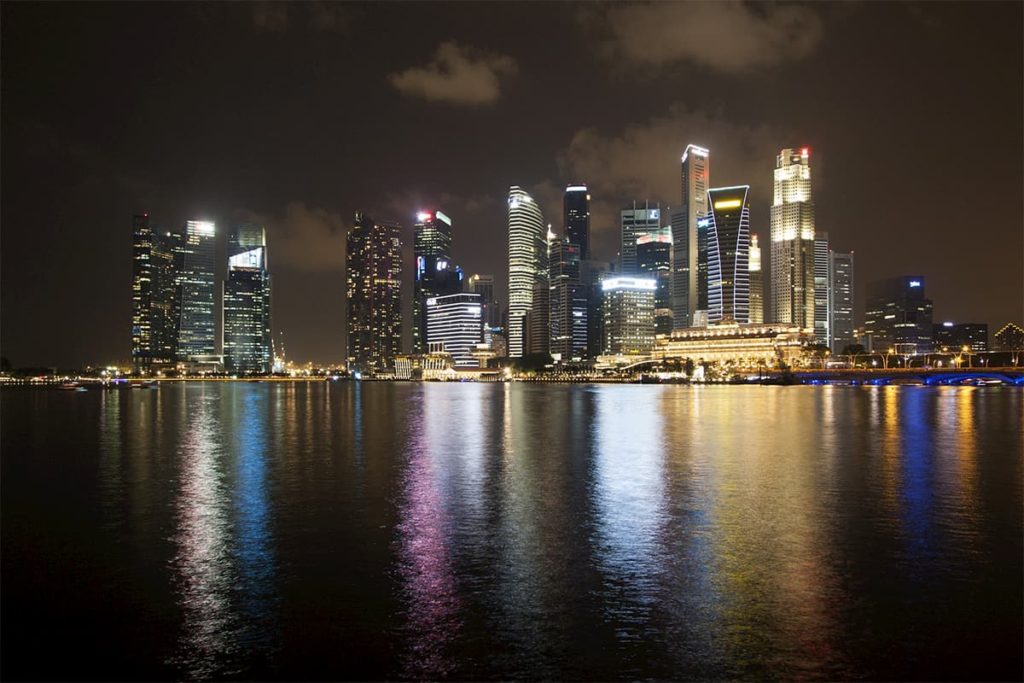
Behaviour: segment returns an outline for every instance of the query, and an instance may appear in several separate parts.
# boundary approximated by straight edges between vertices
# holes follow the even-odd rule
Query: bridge
[[[799,370],[792,373],[794,380],[803,383],[847,382],[858,384],[886,384],[906,382],[919,382],[928,386],[957,385],[997,382],[1001,384],[1015,386],[1024,386],[1024,367],[1006,367],[1004,368],[978,368],[954,370],[942,368],[853,369]],[[772,378],[779,373],[771,373]]]

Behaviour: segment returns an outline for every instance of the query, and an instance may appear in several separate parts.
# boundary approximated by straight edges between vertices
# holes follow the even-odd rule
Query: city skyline
[[[339,54],[339,34],[358,50],[361,29],[386,7],[338,8],[336,24],[311,18],[308,6],[289,6],[277,24],[267,24],[251,6],[210,6],[201,12],[177,6],[121,7],[72,7],[9,5],[4,7],[5,43],[3,262],[3,350],[15,365],[74,365],[129,359],[130,259],[124,224],[132,214],[148,212],[170,226],[201,218],[225,227],[244,221],[265,224],[274,258],[274,329],[285,331],[291,357],[331,362],[345,355],[343,296],[321,297],[344,279],[344,233],[356,208],[403,225],[403,305],[411,310],[412,228],[417,210],[441,205],[456,218],[453,258],[470,272],[494,273],[496,291],[505,291],[505,191],[514,182],[529,190],[556,229],[566,183],[586,183],[591,196],[590,245],[594,257],[612,258],[620,208],[633,198],[649,198],[674,211],[679,192],[679,160],[688,143],[707,147],[715,159],[713,185],[751,184],[751,232],[760,234],[767,253],[772,161],[780,148],[808,146],[814,169],[815,225],[839,249],[858,253],[854,302],[861,318],[867,282],[908,272],[926,276],[937,319],[988,323],[992,331],[1021,318],[1021,70],[1016,37],[987,38],[970,55],[947,55],[948,40],[1019,26],[1019,6],[990,6],[1003,20],[957,5],[800,8],[811,37],[798,54],[771,48],[737,66],[721,55],[655,54],[650,78],[633,79],[648,98],[642,108],[595,107],[644,66],[625,46],[635,18],[687,10],[683,7],[608,7],[591,17],[619,55],[611,69],[578,21],[582,7],[540,7],[542,30],[568,38],[557,47],[526,53],[498,25],[522,9],[506,4],[487,9],[497,17],[481,24],[482,9],[468,7],[457,15],[419,6],[391,18],[408,43],[377,65],[353,67],[330,61],[324,72],[295,82],[296,108],[257,97],[257,82],[222,58],[224,37],[232,38],[248,69],[284,83],[315,55]],[[562,62],[570,74],[590,73],[576,85],[582,95],[540,123],[523,115],[524,108],[552,94],[531,77]],[[476,100],[449,88],[446,102],[427,98],[414,86],[449,63],[487,74]],[[334,121],[336,84],[351,81],[386,106],[371,126],[354,112]],[[134,71],[114,59],[144,37],[168,46],[194,42],[200,61],[180,63],[157,50]],[[957,149],[983,158],[966,177],[953,178],[941,165]],[[424,120],[383,147],[358,139],[381,126],[397,132],[415,116]],[[394,170],[385,159],[441,156],[445,163]],[[210,115],[182,117],[179,103],[199,99]],[[867,27],[879,28],[871,50],[851,38]],[[85,56],[74,63],[39,58],[68,51]],[[143,86],[155,71],[168,76],[158,88]],[[218,238],[218,280],[224,279],[223,239]],[[51,278],[36,278],[46,252]],[[48,221],[36,220],[43,206],[54,209]],[[262,135],[275,123],[281,141]],[[259,103],[239,115],[238,101]],[[679,97],[678,85],[702,96]],[[747,12],[744,21],[772,22]],[[685,23],[668,14],[665,25]],[[446,31],[420,30],[445,23]],[[47,82],[44,93],[29,82]]]

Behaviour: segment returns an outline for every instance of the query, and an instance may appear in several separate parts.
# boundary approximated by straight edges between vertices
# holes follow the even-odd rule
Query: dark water
[[[290,679],[469,678],[1020,679],[1024,636],[1022,493],[1024,392],[1012,388],[565,386],[470,384],[196,384],[146,391],[68,392],[12,389],[2,392],[2,670],[3,678],[283,678]]]

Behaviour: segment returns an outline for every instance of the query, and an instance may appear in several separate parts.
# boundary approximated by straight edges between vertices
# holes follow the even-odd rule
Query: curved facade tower
[[[736,322],[734,323],[750,323],[749,248],[750,241],[748,197],[749,185],[710,189],[707,194],[710,210],[701,221],[706,221],[708,245],[708,323]]]
[[[767,322],[792,323],[812,330],[814,326],[814,258],[815,224],[808,149],[781,149],[774,174],[774,189],[770,223],[771,249],[771,319]]]
[[[532,196],[518,186],[512,186],[509,191],[507,220],[508,228],[508,318],[508,344],[510,357],[522,357],[524,350],[524,319],[533,306],[534,285],[542,275],[543,260],[546,255],[545,228],[542,212]]]

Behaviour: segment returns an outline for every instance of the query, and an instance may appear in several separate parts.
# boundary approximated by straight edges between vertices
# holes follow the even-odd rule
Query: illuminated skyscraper
[[[432,297],[454,294],[462,291],[463,275],[462,270],[452,263],[452,219],[441,210],[418,212],[415,226],[414,245],[415,268],[413,310],[413,353],[425,353],[427,349],[426,343],[428,322],[425,301]]]
[[[645,278],[616,277],[602,280],[604,323],[603,327],[604,337],[603,353],[607,355],[640,355],[649,353],[654,346],[655,340],[654,300],[657,285],[655,279]]]
[[[854,343],[854,254],[829,251],[829,270],[830,322],[831,350],[833,354],[840,354],[846,346]]]
[[[758,234],[752,234],[749,255],[749,260],[750,308],[750,323],[759,324],[764,322],[764,274],[762,269],[761,252],[758,242]]]
[[[151,228],[148,214],[133,215],[132,342],[133,372],[140,374],[146,374],[174,363],[176,340],[174,310],[175,293],[173,248],[176,240],[167,234]]]
[[[472,354],[476,344],[481,343],[483,335],[482,314],[480,295],[475,293],[460,293],[450,295],[431,297],[424,301],[428,320],[427,333],[428,349],[435,348],[434,344],[441,344],[444,352],[451,354],[456,365],[466,367],[476,367],[479,362]]]
[[[467,291],[480,294],[481,300],[483,324],[488,327],[500,327],[502,323],[501,307],[495,297],[494,288],[494,275],[474,274],[467,279]]]
[[[814,328],[814,248],[815,226],[808,148],[802,150],[784,149],[779,153],[774,174],[774,193],[771,211],[771,273],[772,277],[771,322],[790,323],[809,329]]]
[[[644,277],[655,279],[657,284],[655,292],[655,325],[657,334],[669,334],[673,327],[673,312],[671,308],[672,244],[671,228],[667,226],[648,233],[637,238],[637,251],[638,271]]]
[[[925,296],[924,278],[920,276],[903,276],[878,280],[868,284],[865,311],[865,332],[871,336],[874,349],[883,353],[891,351],[896,354],[926,353],[932,350],[933,325],[932,320],[933,302]]]
[[[831,347],[830,311],[831,295],[829,288],[829,240],[827,232],[816,232],[814,246],[814,327],[816,342]]]
[[[401,291],[401,225],[379,222],[360,212],[356,212],[354,224],[347,236],[346,276],[348,360],[351,369],[361,372],[381,373],[392,367],[395,356],[400,353],[402,340]]]
[[[215,317],[215,274],[216,232],[215,223],[208,221],[187,221],[185,231],[174,247],[175,256],[174,261],[176,296],[176,355],[179,362],[216,355]]]
[[[507,220],[508,224],[508,250],[509,266],[508,289],[508,349],[510,357],[520,357],[524,354],[525,317],[533,307],[535,287],[539,280],[546,279],[543,264],[546,254],[546,232],[542,212],[532,197],[520,187],[512,186],[509,191]]]
[[[709,213],[700,219],[707,222],[708,248],[708,321],[712,324],[727,322],[749,323],[749,209],[748,205],[749,185],[710,189],[708,195]]]
[[[587,186],[581,183],[567,185],[563,201],[564,215],[564,226],[565,236],[574,244],[578,245],[580,260],[589,258],[589,222],[590,212],[589,207],[590,197]]]
[[[677,329],[692,326],[694,312],[700,308],[706,308],[706,245],[706,234],[698,229],[698,217],[707,213],[707,191],[710,187],[710,174],[709,153],[707,149],[692,144],[687,146],[681,161],[681,202],[679,211],[673,213],[671,219],[673,246],[673,260],[671,294],[671,307],[673,311],[673,326]]]
[[[620,214],[621,235],[620,261],[622,275],[638,275],[638,268],[636,250],[636,242],[639,236],[660,230],[660,205],[650,206],[650,202],[645,200],[640,207],[636,201],[632,202],[632,207],[623,209]]]
[[[224,324],[224,355],[225,369],[229,372],[243,374],[253,373],[262,374],[271,372],[272,357],[271,340],[270,280],[268,269],[265,230],[260,225],[244,224],[235,227],[229,236],[227,247],[228,264],[223,294]]]
[[[566,237],[551,240],[549,252],[549,352],[564,361],[587,356],[587,291],[581,280],[580,247]]]

